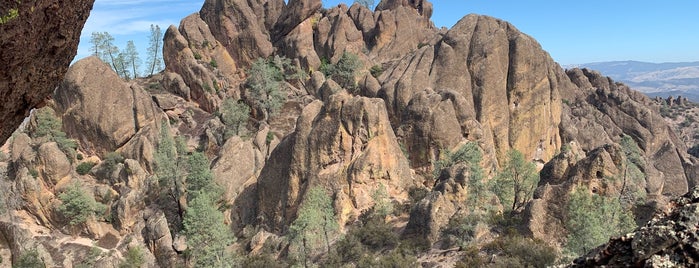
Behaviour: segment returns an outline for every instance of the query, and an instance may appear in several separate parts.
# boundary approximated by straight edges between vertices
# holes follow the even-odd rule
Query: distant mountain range
[[[683,95],[694,102],[699,102],[699,62],[654,63],[634,61],[613,61],[611,62],[602,62],[571,65],[564,66],[565,68],[582,67],[599,71],[604,75],[611,76],[614,80],[622,82],[634,89],[642,92],[652,97],[659,96],[663,97]]]

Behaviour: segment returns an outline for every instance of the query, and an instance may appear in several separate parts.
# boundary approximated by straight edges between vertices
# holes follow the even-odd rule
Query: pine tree
[[[508,158],[503,167],[493,181],[493,190],[500,200],[503,205],[509,205],[509,210],[516,211],[521,210],[532,197],[539,180],[539,176],[535,166],[532,162],[526,161],[524,155],[520,152],[513,149],[508,152]]]
[[[267,60],[260,58],[253,63],[246,73],[248,77],[246,81],[246,85],[249,90],[246,93],[253,102],[255,107],[262,111],[264,116],[262,120],[267,120],[272,115],[276,113],[281,107],[285,99],[285,97],[281,89],[282,82],[284,79],[284,75],[282,69],[278,66]]]
[[[571,194],[567,208],[567,215],[566,228],[569,234],[565,248],[569,255],[579,256],[586,253],[606,241],[612,236],[619,235],[631,230],[636,227],[631,210],[623,207],[618,198],[606,197],[591,193],[585,189],[578,188]]]
[[[244,103],[236,101],[228,97],[223,103],[221,107],[221,119],[224,124],[230,128],[233,135],[240,135],[240,126],[244,124],[248,120],[250,112],[250,108]]]
[[[209,166],[209,160],[203,153],[195,152],[188,156],[188,165],[189,171],[186,179],[188,199],[192,199],[204,192],[212,196],[216,194],[215,184],[213,180],[213,175]]]
[[[234,241],[232,234],[228,228],[224,223],[224,216],[222,212],[216,209],[214,198],[207,193],[201,193],[194,198],[190,202],[183,220],[183,232],[186,236],[188,251],[194,263],[194,267],[228,267],[228,257],[225,253],[225,248]]]
[[[178,206],[178,213],[180,216],[184,213],[182,201],[185,196],[185,187],[184,189],[185,179],[186,162],[182,157],[182,148],[178,152],[178,147],[182,147],[181,142],[176,142],[169,131],[169,125],[164,121],[161,126],[159,141],[154,157],[155,167],[155,173],[158,179],[159,184],[164,193],[170,196]]]
[[[162,49],[162,40],[163,36],[160,27],[156,25],[151,24],[150,39],[148,50],[148,58],[149,70],[148,75],[151,76],[155,73],[161,71],[163,68],[163,62],[161,47]]]
[[[289,232],[291,243],[301,252],[296,252],[296,257],[302,259],[305,267],[308,267],[308,263],[310,255],[324,244],[329,251],[330,236],[337,230],[338,226],[330,196],[321,188],[316,187],[312,187],[308,192],[303,203],[299,209],[297,215],[297,219],[289,226]]]
[[[137,78],[138,76],[138,69],[140,68],[141,62],[138,52],[132,40],[129,40],[127,43],[126,49],[124,52],[126,64],[130,65],[131,71],[132,69],[133,78]]]

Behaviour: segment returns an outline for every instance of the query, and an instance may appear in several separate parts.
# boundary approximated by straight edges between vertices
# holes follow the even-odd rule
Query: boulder
[[[54,94],[59,114],[62,114],[63,128],[68,135],[78,141],[84,152],[103,156],[107,153],[114,151],[125,144],[144,127],[149,125],[158,124],[156,121],[159,111],[152,101],[149,94],[136,84],[129,84],[122,80],[111,68],[96,57],[88,57],[77,62],[70,68],[64,80]]]
[[[1,65],[0,70],[0,94],[3,100],[0,106],[0,112],[3,116],[3,123],[0,127],[0,143],[4,143],[11,134],[29,114],[30,110],[40,105],[43,100],[53,92],[63,78],[71,62],[76,55],[81,32],[95,0],[81,0],[62,3],[46,0],[35,1],[8,1],[0,4],[0,10],[7,12],[14,10],[18,13],[16,17],[9,16],[7,21],[0,23],[0,46],[3,52],[0,56]]]
[[[48,142],[50,143],[45,143],[40,146],[38,152],[39,160],[43,168],[40,170],[43,179],[50,185],[56,185],[61,180],[71,175],[71,164],[65,154],[58,146],[55,142]]]

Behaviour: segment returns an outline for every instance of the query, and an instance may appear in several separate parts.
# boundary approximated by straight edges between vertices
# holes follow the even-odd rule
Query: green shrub
[[[37,178],[39,177],[39,173],[36,169],[32,167],[32,168],[29,169],[29,173],[32,177],[36,179]]]
[[[0,16],[0,25],[4,24],[18,17],[19,15],[19,11],[17,8],[13,8],[8,10],[7,14]]]
[[[539,181],[539,176],[534,163],[525,159],[524,155],[518,151],[513,149],[508,152],[508,158],[501,169],[492,181],[492,190],[498,197],[501,203],[504,207],[506,211],[521,211],[527,203],[531,199]]]
[[[84,156],[81,154],[77,154],[76,157],[77,161],[78,159],[79,161],[84,159]]]
[[[194,55],[195,60],[201,60],[202,58],[202,57],[199,53],[195,52],[194,52],[193,56]]]
[[[67,190],[59,195],[59,199],[63,202],[59,205],[58,210],[61,214],[69,220],[69,224],[73,226],[86,222],[88,218],[98,214],[102,214],[106,208],[103,204],[96,202],[93,197],[85,193],[81,188],[80,184],[76,182],[69,186]]]
[[[230,98],[226,98],[220,108],[221,120],[229,129],[230,133],[225,136],[240,135],[240,127],[244,125],[248,120],[250,116],[250,110],[249,106],[242,102],[236,101]]]
[[[81,175],[85,175],[89,173],[92,168],[97,164],[93,162],[83,162],[76,167],[76,172]]]
[[[370,68],[370,72],[373,77],[378,78],[383,72],[384,71],[382,66],[380,65],[375,65]]]
[[[471,243],[474,238],[476,229],[479,224],[482,224],[483,219],[482,219],[481,215],[470,214],[465,216],[461,215],[455,215],[451,218],[450,218],[449,222],[442,232],[442,235],[446,238],[445,241],[451,246],[455,246],[466,247],[471,244]]]
[[[271,116],[276,114],[281,108],[286,99],[286,94],[282,90],[283,82],[287,71],[291,72],[291,70],[287,70],[288,64],[288,59],[277,58],[268,60],[260,58],[254,62],[246,72],[247,76],[246,85],[246,96],[252,103],[253,108],[258,109],[263,113],[263,120],[267,120]]]
[[[631,210],[622,206],[618,198],[606,197],[591,193],[586,189],[578,188],[571,194],[567,208],[567,221],[565,222],[566,228],[569,233],[565,247],[567,254],[571,256],[579,256],[584,254],[608,240],[611,236],[620,235],[631,230],[636,227]]]
[[[546,267],[552,265],[556,259],[556,255],[555,250],[547,245],[543,241],[529,238],[516,234],[501,236],[490,243],[484,246],[484,249],[490,252],[496,252],[505,257],[506,258],[499,258],[502,264],[507,266],[505,267]]]
[[[120,154],[116,152],[111,152],[106,154],[104,160],[103,159],[104,165],[108,172],[113,172],[116,168],[118,164],[124,163],[124,157]]]
[[[210,62],[210,66],[213,68],[217,68],[218,67],[217,63],[215,59],[212,59]]]
[[[376,251],[387,248],[393,248],[397,246],[399,242],[398,235],[394,233],[390,224],[386,223],[384,219],[375,215],[370,215],[361,228],[355,229],[353,235],[356,235],[358,239],[372,251]]]
[[[344,263],[355,263],[360,260],[363,255],[366,254],[366,250],[362,243],[356,235],[347,235],[342,239],[335,244],[336,252],[340,259]]]
[[[182,222],[184,228],[182,232],[187,238],[188,253],[193,258],[193,262],[196,267],[222,267],[228,258],[225,248],[234,241],[234,237],[224,222],[224,216],[222,212],[218,210],[213,198],[206,193],[201,193],[189,202],[187,209]]]
[[[414,256],[406,254],[396,250],[395,250],[385,254],[379,254],[378,257],[371,255],[365,255],[358,263],[358,267],[365,267],[388,268],[394,268],[415,267],[417,263],[417,258]]]
[[[138,246],[134,246],[136,247],[130,247],[126,253],[123,262],[119,264],[119,268],[139,268],[143,266],[145,262],[142,248]]]
[[[358,71],[362,66],[362,64],[357,55],[348,52],[344,52],[336,64],[332,64],[327,61],[327,59],[321,61],[320,71],[344,88],[351,90],[356,88],[356,84],[355,77]]]
[[[36,249],[32,249],[22,253],[18,259],[17,262],[12,265],[12,267],[19,268],[45,268],[46,266],[44,262],[39,255],[39,253]]]
[[[480,251],[477,247],[473,246],[469,246],[464,249],[464,253],[463,257],[460,261],[456,263],[454,267],[457,268],[484,267],[489,261],[485,257],[481,256]]]
[[[36,110],[36,126],[31,134],[32,138],[42,138],[56,142],[58,146],[69,158],[71,160],[75,157],[77,145],[76,141],[66,137],[66,133],[61,130],[62,124],[61,120],[56,116],[51,108],[46,107]]]
[[[220,87],[218,81],[216,79],[212,79],[212,83],[214,91],[217,93],[220,91]]]
[[[100,256],[102,252],[98,247],[94,246],[93,246],[83,260],[80,260],[80,263],[74,265],[75,268],[93,268],[97,260]]]

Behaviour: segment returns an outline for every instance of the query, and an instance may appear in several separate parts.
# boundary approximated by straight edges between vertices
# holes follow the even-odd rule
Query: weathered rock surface
[[[166,69],[165,77],[168,82],[167,90],[180,96],[187,100],[193,101],[199,104],[200,108],[208,112],[214,112],[226,95],[239,96],[237,92],[238,80],[236,61],[232,58],[228,51],[213,35],[207,25],[198,14],[192,14],[182,20],[179,29],[172,26],[168,28],[165,34],[163,52]]]
[[[392,122],[401,129],[400,135],[411,154],[411,163],[414,168],[429,166],[435,155],[442,148],[450,149],[464,139],[476,140],[481,143],[486,155],[492,157],[489,165],[497,166],[510,148],[518,149],[529,159],[544,162],[549,161],[561,144],[559,129],[561,114],[560,93],[563,87],[573,87],[563,72],[534,39],[520,32],[509,23],[485,16],[469,15],[461,20],[433,45],[427,45],[409,54],[385,71],[378,95],[387,101]]]
[[[691,267],[699,265],[699,244],[697,244],[699,231],[699,188],[694,188],[686,194],[670,203],[669,210],[655,217],[645,225],[624,236],[613,238],[607,243],[601,246],[582,257],[575,260],[569,267],[626,266],[630,265],[648,267]]]
[[[470,168],[467,164],[460,163],[443,171],[433,189],[426,197],[421,200],[411,209],[409,221],[404,232],[405,235],[416,235],[424,238],[433,243],[439,238],[442,233],[443,228],[447,225],[452,217],[460,210],[466,208],[466,200],[468,197],[467,183],[470,176]]]
[[[569,92],[564,92],[563,96],[567,99],[568,104],[564,106],[564,112],[562,118],[561,131],[564,141],[577,140],[582,149],[588,151],[608,143],[618,142],[623,134],[631,136],[644,153],[643,157],[648,159],[647,174],[648,193],[655,195],[679,195],[688,191],[688,183],[691,179],[685,173],[683,164],[690,162],[685,145],[675,134],[654,108],[652,100],[639,92],[631,90],[626,86],[601,75],[596,72],[584,69],[573,69],[566,72],[579,89]]]
[[[95,57],[89,57],[75,63],[69,70],[65,79],[55,93],[54,97],[58,107],[58,112],[62,114],[64,129],[67,134],[78,141],[84,151],[102,156],[117,149],[125,144],[145,126],[159,124],[158,110],[147,93],[136,84],[127,84],[106,64]]]
[[[94,0],[80,0],[67,3],[58,3],[46,0],[36,1],[5,1],[0,4],[0,12],[4,16],[14,9],[17,13],[16,17],[0,24],[0,61],[2,65],[0,69],[0,97],[3,101],[0,105],[0,113],[3,118],[3,123],[0,127],[0,142],[4,142],[28,114],[30,110],[40,104],[55,88],[63,78],[65,73],[76,54],[82,27],[89,16]]]
[[[228,51],[235,62],[242,66],[248,66],[256,59],[260,57],[264,58],[272,54],[274,50],[269,33],[273,24],[275,24],[281,13],[284,6],[284,0],[257,1],[239,0],[228,1],[224,0],[206,0],[200,12],[201,17],[208,25],[212,33]]]
[[[336,203],[346,200],[336,205],[342,227],[351,215],[358,216],[360,211],[370,208],[374,203],[370,196],[382,183],[394,199],[400,199],[414,182],[408,164],[399,147],[389,123],[383,100],[349,96],[347,93],[341,92],[331,96],[325,103],[316,101],[306,106],[298,120],[295,132],[288,136],[277,146],[267,164],[262,170],[257,186],[258,212],[259,223],[264,225],[275,231],[283,231],[293,219],[306,191],[312,187],[321,187],[334,194]]]

